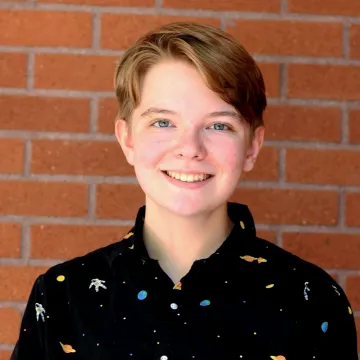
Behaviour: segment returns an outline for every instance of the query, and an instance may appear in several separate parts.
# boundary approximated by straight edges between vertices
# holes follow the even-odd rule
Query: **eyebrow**
[[[174,115],[178,114],[176,112],[171,110],[153,107],[150,107],[144,112],[139,116],[144,117],[155,114],[169,114]],[[241,119],[241,117],[237,112],[233,111],[215,111],[210,113],[206,114],[206,117],[216,117],[223,116],[232,117],[236,119]]]

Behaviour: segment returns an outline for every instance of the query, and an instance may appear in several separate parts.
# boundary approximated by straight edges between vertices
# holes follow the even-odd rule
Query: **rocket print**
[[[44,308],[43,308],[42,304],[38,303],[35,303],[36,317],[37,321],[38,321],[40,316],[43,322],[45,322],[44,312],[45,314],[46,312]]]
[[[338,295],[340,296],[340,292],[338,290],[336,286],[332,285],[332,286]]]
[[[97,279],[92,279],[90,284],[89,289],[93,286],[95,287],[95,291],[98,292],[100,287],[104,289],[108,289],[107,288],[104,284],[105,282],[106,281],[102,280],[95,278]]]
[[[310,290],[307,285],[308,285],[308,282],[305,282],[304,295],[305,299],[308,300],[308,296],[307,291],[311,291]]]

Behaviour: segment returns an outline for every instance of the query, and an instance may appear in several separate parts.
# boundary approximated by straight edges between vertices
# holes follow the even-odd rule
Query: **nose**
[[[204,159],[206,156],[206,149],[204,145],[203,140],[201,136],[198,132],[191,130],[182,132],[184,133],[179,137],[178,144],[176,148],[176,156],[183,157],[191,159],[195,158],[199,160],[200,159]]]

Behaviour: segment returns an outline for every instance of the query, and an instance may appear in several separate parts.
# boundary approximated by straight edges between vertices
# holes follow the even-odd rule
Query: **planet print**
[[[67,345],[67,344],[65,345],[60,342],[60,344],[62,348],[65,353],[75,353],[76,351],[77,350],[73,349],[71,345]]]
[[[139,292],[137,297],[138,297],[139,300],[144,300],[147,296],[147,292],[144,290],[143,290]]]
[[[210,305],[210,301],[208,300],[204,300],[200,302],[200,306],[206,306]]]
[[[328,322],[323,322],[321,326],[322,331],[325,333],[327,331],[328,327]]]

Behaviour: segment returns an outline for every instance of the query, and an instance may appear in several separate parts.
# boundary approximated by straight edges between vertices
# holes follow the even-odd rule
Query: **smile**
[[[209,174],[190,174],[180,173],[169,171],[163,171],[166,175],[174,179],[189,183],[200,182],[204,181],[213,176]]]

